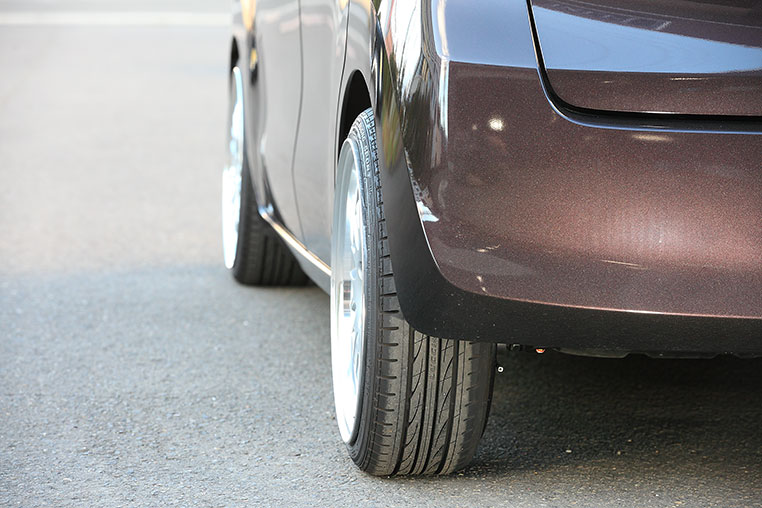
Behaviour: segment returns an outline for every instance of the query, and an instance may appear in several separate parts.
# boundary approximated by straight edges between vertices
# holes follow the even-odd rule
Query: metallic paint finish
[[[644,344],[674,350],[711,348],[711,343],[698,338],[722,332],[725,347],[762,348],[762,206],[761,135],[650,129],[595,128],[571,122],[556,113],[543,93],[534,57],[528,17],[516,15],[523,2],[485,2],[477,17],[468,1],[449,1],[416,8],[383,3],[379,15],[385,52],[376,107],[382,134],[382,162],[391,249],[402,310],[414,326],[426,332],[493,340],[535,340],[547,346],[585,342],[607,348],[646,349]],[[679,325],[699,342],[668,340],[658,331]],[[418,30],[423,34],[418,49],[402,42]],[[632,338],[634,332],[651,333],[649,338]],[[498,19],[503,30],[490,30]],[[706,319],[733,316],[751,319]],[[407,216],[418,212],[417,224]],[[433,260],[420,253],[430,250]]]
[[[247,70],[247,85],[244,100],[246,107],[246,137],[248,161],[251,172],[258,204],[272,209],[272,217],[287,228],[295,237],[302,239],[301,229],[294,191],[292,173],[293,155],[299,117],[299,98],[301,94],[301,45],[299,31],[299,0],[259,0],[249,6],[254,8],[247,14],[254,19],[245,21],[241,16],[243,37],[237,39],[240,45],[238,50],[244,61],[240,68]],[[249,68],[251,50],[256,50],[256,67]],[[252,29],[244,28],[248,24]]]
[[[333,209],[334,175],[338,154],[336,137],[338,108],[344,58],[347,12],[346,2],[337,0],[300,0],[300,19],[301,23],[303,80],[301,92],[303,96],[300,114],[299,131],[295,149],[293,173],[295,193],[305,245],[320,258],[326,261],[330,259],[331,224]]]
[[[238,65],[245,76],[245,94],[247,143],[258,148],[248,150],[248,162],[260,214],[284,241],[296,258],[307,275],[326,292],[330,287],[330,267],[303,244],[300,238],[301,232],[291,171],[298,118],[294,118],[291,130],[286,127],[284,136],[272,136],[272,132],[282,132],[283,122],[289,122],[289,116],[279,117],[278,112],[298,111],[298,99],[301,93],[301,77],[298,0],[286,3],[269,0],[261,1],[233,2],[233,45],[231,68]],[[267,58],[267,64],[263,69],[259,54],[263,47]],[[275,152],[283,157],[267,157]],[[270,164],[273,159],[281,163]],[[292,45],[295,36],[297,47]]]
[[[535,89],[535,100],[527,96],[528,86],[514,87],[502,69],[450,64],[449,146],[459,148],[441,152],[439,164],[414,163],[421,200],[437,222],[423,222],[431,248],[444,275],[461,287],[495,296],[566,305],[702,315],[762,316],[762,140],[762,135],[631,131],[583,127],[559,118]],[[520,125],[509,120],[510,113],[520,118],[534,116],[534,122]],[[499,117],[505,126],[500,132],[490,128],[490,121]],[[507,112],[502,97],[519,98]]]
[[[749,116],[762,116],[762,10],[742,0],[697,2],[684,0],[677,9],[674,2],[656,2],[609,0],[586,1],[572,0],[530,0],[546,72],[553,91],[565,104],[593,110]]]
[[[521,343],[539,346],[648,351],[719,351],[750,352],[762,350],[762,135],[731,128],[736,123],[698,117],[663,121],[638,117],[636,127],[606,115],[570,116],[550,103],[540,76],[527,6],[523,0],[484,0],[476,7],[468,0],[411,1],[350,1],[345,63],[339,90],[346,90],[347,77],[359,70],[367,83],[376,116],[386,219],[400,308],[415,329],[438,336]],[[315,170],[332,176],[334,167],[316,164]],[[266,180],[257,192],[267,195]],[[318,190],[311,198],[325,199]]]

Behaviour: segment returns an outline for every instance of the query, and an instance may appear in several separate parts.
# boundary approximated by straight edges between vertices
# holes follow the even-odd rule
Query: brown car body
[[[659,2],[515,0],[435,0],[430,2],[299,0],[280,2],[262,0],[237,11],[231,62],[247,70],[246,89],[248,160],[260,210],[289,243],[307,273],[323,288],[328,287],[333,186],[338,149],[354,117],[368,106],[375,112],[390,247],[402,313],[416,329],[439,336],[545,347],[609,351],[761,353],[762,344],[762,11],[743,2]]]

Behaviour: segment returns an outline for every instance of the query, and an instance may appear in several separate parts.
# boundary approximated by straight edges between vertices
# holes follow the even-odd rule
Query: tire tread
[[[235,279],[245,285],[270,286],[302,286],[308,283],[308,278],[291,252],[272,227],[260,216],[254,194],[248,167],[244,165],[242,177],[241,210],[240,215],[238,244],[235,261],[232,272]]]
[[[372,110],[365,110],[351,127],[358,139],[365,140],[361,145],[366,168],[373,168],[373,175],[364,175],[374,197],[373,210],[375,235],[378,264],[376,299],[379,307],[374,356],[377,360],[373,382],[373,402],[368,443],[352,456],[362,469],[375,475],[448,474],[465,467],[474,455],[488,416],[495,365],[495,344],[436,338],[419,332],[410,327],[401,312],[394,282],[383,203],[373,115]]]

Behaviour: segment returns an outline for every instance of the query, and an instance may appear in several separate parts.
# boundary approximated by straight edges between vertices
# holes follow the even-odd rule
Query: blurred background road
[[[511,354],[499,358],[506,371],[497,378],[491,420],[473,466],[461,474],[445,478],[381,479],[362,475],[348,460],[334,423],[329,368],[328,298],[318,289],[249,289],[236,285],[222,266],[219,232],[219,179],[223,162],[229,3],[224,0],[102,0],[98,1],[0,0],[0,506],[293,506],[762,507],[762,361],[727,358],[698,361],[651,360],[640,356],[617,361],[553,355]]]

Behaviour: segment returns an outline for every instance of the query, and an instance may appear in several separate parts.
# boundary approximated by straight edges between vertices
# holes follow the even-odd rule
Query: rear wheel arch
[[[345,83],[338,125],[338,133],[335,157],[338,161],[338,157],[342,144],[347,137],[354,121],[362,112],[371,107],[371,96],[363,73],[359,70],[353,70]]]
[[[430,249],[418,214],[414,185],[411,176],[403,132],[404,118],[407,111],[405,100],[400,96],[396,85],[399,73],[393,56],[402,48],[397,47],[405,39],[385,33],[383,28],[384,20],[379,17],[378,4],[372,5],[368,10],[351,1],[348,32],[354,35],[347,38],[344,76],[339,105],[340,109],[337,125],[337,141],[336,160],[338,161],[341,146],[356,117],[350,115],[345,105],[349,103],[347,99],[355,93],[361,93],[374,113],[378,139],[379,177],[386,191],[385,198],[389,205],[386,211],[389,249],[396,262],[394,275],[401,311],[416,329],[439,336],[450,336],[448,330],[419,327],[418,313],[428,310],[427,298],[419,298],[422,280],[439,279],[441,275],[429,255],[409,256],[409,252],[425,253]],[[426,119],[432,115],[419,112]],[[467,339],[469,335],[457,337]]]

